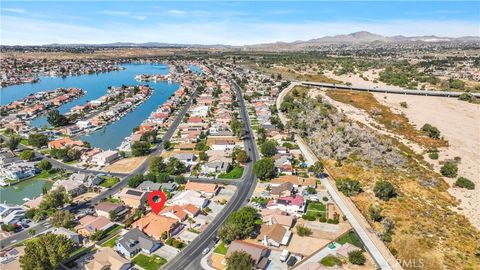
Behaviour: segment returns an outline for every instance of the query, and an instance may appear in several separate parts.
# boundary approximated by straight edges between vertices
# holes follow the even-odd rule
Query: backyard
[[[238,179],[242,177],[244,168],[243,167],[235,166],[234,168],[227,173],[223,173],[218,175],[218,178],[227,179]]]
[[[103,180],[99,185],[106,188],[110,188],[120,181],[119,179],[115,177],[101,176],[100,178],[104,179]]]

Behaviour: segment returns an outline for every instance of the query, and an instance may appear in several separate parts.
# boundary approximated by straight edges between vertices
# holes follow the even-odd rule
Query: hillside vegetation
[[[404,263],[404,269],[419,269],[419,263],[423,265],[423,269],[479,269],[480,261],[478,254],[480,234],[465,217],[451,210],[456,204],[455,199],[447,193],[448,186],[440,176],[427,167],[422,165],[423,161],[407,147],[394,139],[380,135],[360,124],[351,121],[345,115],[319,96],[314,99],[309,97],[308,89],[304,87],[296,87],[285,99],[281,107],[287,114],[290,119],[287,128],[295,130],[301,134],[318,157],[324,160],[328,170],[335,179],[351,179],[360,183],[362,191],[352,193],[351,198],[395,256]],[[390,114],[385,110],[384,115]]]

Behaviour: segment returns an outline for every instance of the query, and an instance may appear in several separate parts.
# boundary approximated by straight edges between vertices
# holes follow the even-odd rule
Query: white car
[[[202,253],[204,255],[206,255],[210,250],[210,248],[207,248],[203,250]]]

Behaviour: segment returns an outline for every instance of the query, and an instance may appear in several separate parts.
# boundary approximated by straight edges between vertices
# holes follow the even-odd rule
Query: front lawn
[[[226,247],[224,242],[222,241],[214,250],[214,252],[219,254],[226,255],[228,248]]]
[[[318,211],[326,211],[326,207],[323,203],[319,202],[309,202],[307,208],[307,210]]]
[[[116,244],[116,240],[121,236],[119,235],[116,236],[107,241],[100,246],[105,247],[109,247],[113,248]]]
[[[238,179],[242,177],[244,169],[243,167],[235,166],[231,171],[227,173],[223,173],[219,175],[218,174],[218,178],[229,179]]]
[[[357,234],[353,231],[350,231],[350,232],[346,234],[339,238],[336,242],[337,242],[341,244],[349,243],[356,246],[360,248],[363,248],[363,245],[360,239]]]
[[[99,185],[106,188],[110,188],[120,181],[118,178],[114,177],[103,176],[101,177],[103,180]]]
[[[329,255],[325,257],[320,261],[320,265],[321,264],[328,267],[332,267],[336,265],[341,266],[342,264],[341,260],[334,256],[330,255]]]
[[[167,260],[157,255],[148,256],[143,254],[138,254],[137,256],[132,259],[132,262],[146,270],[156,270],[158,269],[167,262]]]

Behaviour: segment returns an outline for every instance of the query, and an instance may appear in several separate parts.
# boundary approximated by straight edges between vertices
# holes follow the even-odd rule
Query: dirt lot
[[[292,237],[288,246],[288,250],[292,253],[296,254],[300,254],[304,256],[308,256],[322,248],[332,241],[330,240],[311,237],[300,237],[295,232],[292,236]]]
[[[128,173],[132,171],[138,167],[146,158],[147,157],[131,157],[133,158],[128,158],[122,159],[106,167],[105,170],[110,171],[108,172],[123,173]]]
[[[480,105],[465,102],[452,98],[394,95],[396,94],[379,94],[373,94],[381,103],[387,105],[397,111],[405,114],[410,121],[418,127],[424,126],[422,124],[429,123],[438,128],[449,144],[449,147],[443,148],[439,148],[440,151],[438,160],[432,160],[425,156],[428,161],[434,165],[435,171],[439,172],[441,165],[439,163],[447,159],[452,159],[457,156],[461,157],[461,161],[459,164],[459,176],[464,176],[476,183],[476,190],[469,190],[457,188],[450,188],[449,192],[458,199],[461,200],[460,207],[461,210],[477,228],[480,228],[480,209],[478,206],[480,202],[480,166],[477,164],[480,159]],[[409,108],[402,108],[399,102],[407,102]],[[456,179],[444,178],[451,185]]]

